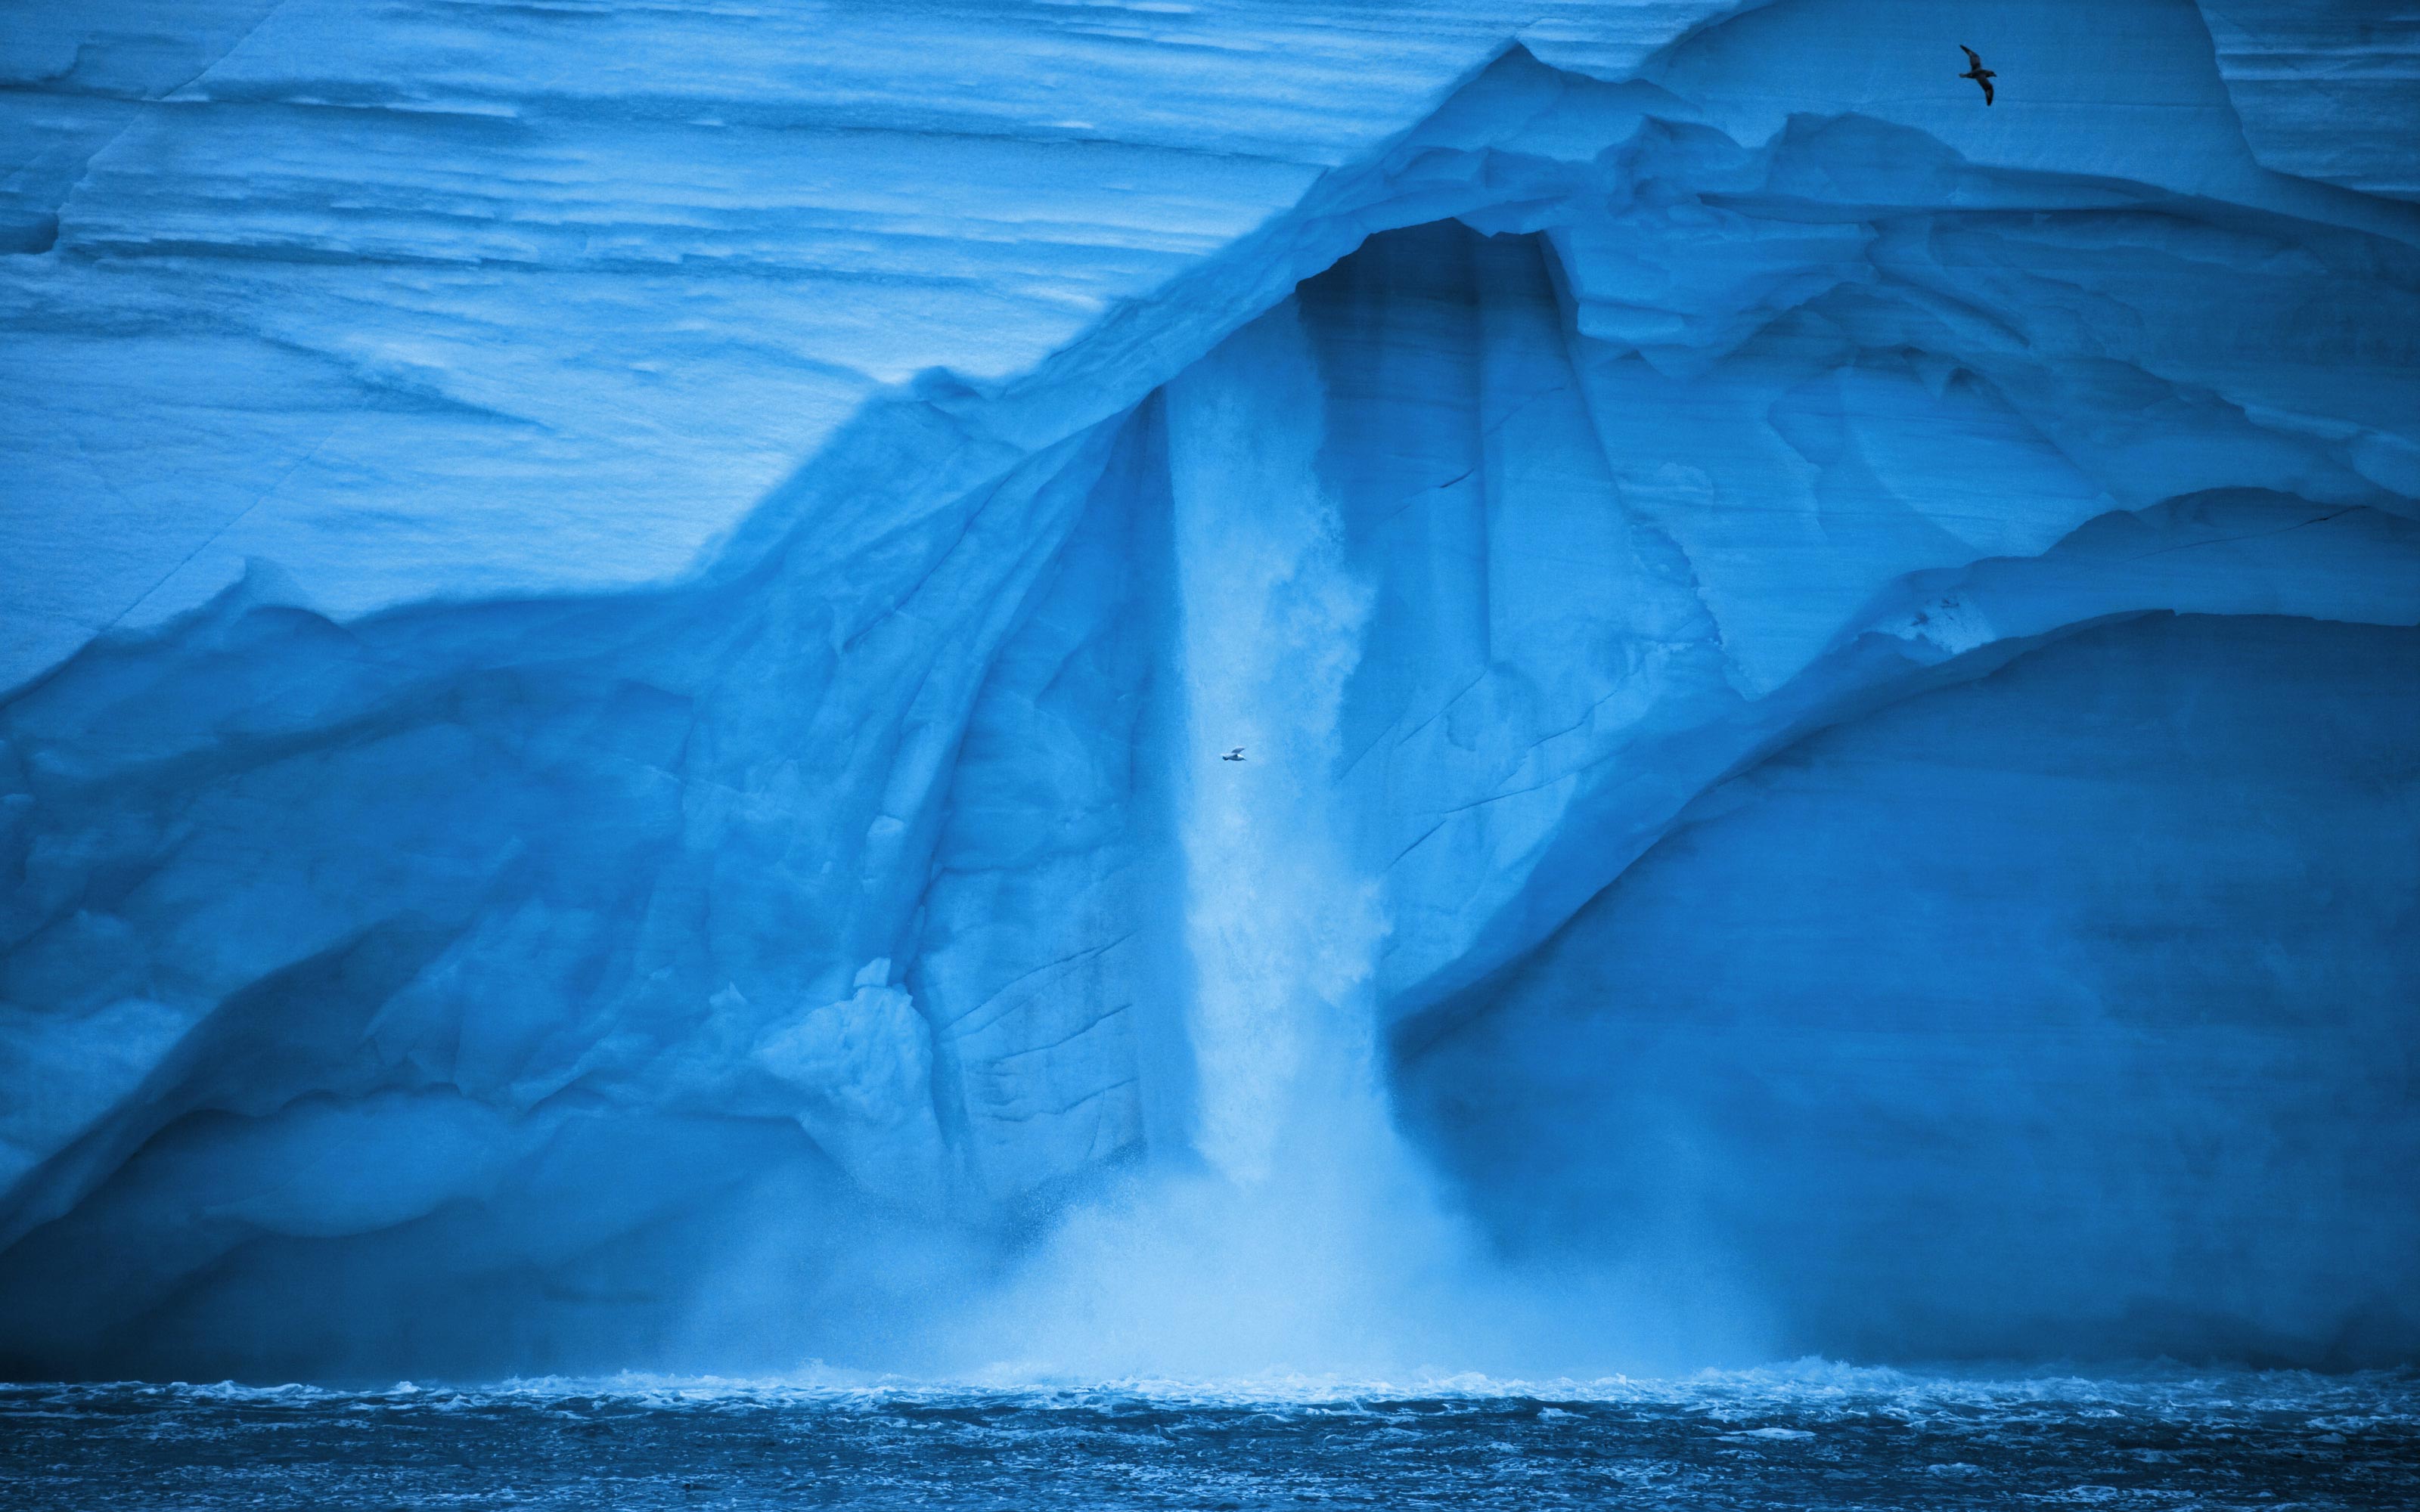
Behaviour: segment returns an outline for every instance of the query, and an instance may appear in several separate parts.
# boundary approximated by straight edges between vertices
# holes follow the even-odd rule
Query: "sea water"
[[[56,1508],[837,1507],[1921,1507],[2397,1508],[2420,1505],[2420,1372],[2340,1376],[2148,1368],[2122,1375],[1916,1373],[1809,1363],[1670,1380],[1521,1382],[1459,1378],[1393,1383],[1271,1380],[1214,1387],[1143,1381],[1091,1385],[916,1384],[881,1380],[539,1379],[473,1387],[398,1383],[380,1389],[126,1383],[0,1386],[0,1505],[29,1512]]]

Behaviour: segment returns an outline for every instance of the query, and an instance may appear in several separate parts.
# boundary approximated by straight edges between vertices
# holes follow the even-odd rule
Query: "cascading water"
[[[1371,620],[1373,591],[1348,563],[1339,509],[1317,471],[1325,424],[1323,385],[1292,301],[1233,336],[1164,391],[1182,709],[1171,745],[1187,977],[1184,1018],[1193,1092],[1188,1143],[1108,1201],[1074,1211],[1010,1292],[997,1343],[1012,1374],[1247,1376],[1277,1371],[1380,1372],[1454,1353],[1440,1332],[1470,1318],[1469,1255],[1390,1119],[1377,1055],[1375,966],[1387,930],[1378,879],[1357,854],[1339,773],[1341,715]]]
[[[1345,685],[1360,656],[1372,595],[1345,566],[1337,509],[1315,474],[1324,398],[1291,302],[1241,332],[1166,392],[1186,714],[1178,785],[1186,926],[1193,980],[1188,1023],[1200,1089],[1196,1147],[1212,1166],[1247,1188],[1271,1180],[1280,1144],[1332,1138],[1334,1120],[1378,1122],[1371,1058],[1373,962],[1385,930],[1374,879],[1357,874],[1333,783]],[[1211,759],[1233,746],[1244,749],[1242,762]]]

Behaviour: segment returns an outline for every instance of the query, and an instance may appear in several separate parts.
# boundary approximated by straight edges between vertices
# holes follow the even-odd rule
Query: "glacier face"
[[[1785,1],[1759,8],[1403,18],[1384,69],[1351,17],[1114,10],[1076,34],[985,8],[852,22],[820,54],[768,18],[659,17],[659,56],[611,101],[584,69],[644,18],[496,19],[481,51],[431,10],[294,4],[54,48],[40,129],[109,143],[13,180],[30,226],[8,272],[25,471],[10,492],[24,682],[0,709],[8,887],[0,903],[0,1350],[22,1369],[320,1372],[908,1359],[1053,1215],[1143,1171],[1264,1191],[1394,1159],[1341,1104],[1382,1102],[1511,1263],[1599,1277],[1606,1350],[1647,1310],[1721,1319],[1724,1348],[1867,1352],[2220,1350],[2332,1362],[2409,1354],[2413,1093],[2420,586],[2420,228],[2380,131],[2319,162],[2310,99],[2242,60],[2305,45],[2240,8],[2022,6],[1985,46],[2006,91],[1991,114],[1939,63],[1946,8]],[[1109,56],[1092,100],[1005,82],[1041,58]],[[1211,61],[1148,104],[1121,94],[1187,47]],[[939,34],[976,82],[922,95]]]
[[[1664,839],[1490,995],[1487,1011],[1436,1030],[1411,1058],[1412,1104],[1515,1244],[1624,1255],[1644,1267],[1721,1257],[1718,1274],[1664,1277],[1673,1288],[1731,1287],[1754,1298],[1784,1346],[1872,1354],[2095,1355],[2113,1339],[2186,1358],[2226,1343],[2262,1360],[2369,1365],[2407,1349],[2412,1324],[2401,1282],[2420,1227],[2406,1190],[2420,1143],[2408,1057],[2420,957],[2404,940],[2420,879],[2410,784],[2419,644],[2409,631],[2259,616],[2159,616],[2102,624],[1975,680],[1828,729],[1701,795]]]

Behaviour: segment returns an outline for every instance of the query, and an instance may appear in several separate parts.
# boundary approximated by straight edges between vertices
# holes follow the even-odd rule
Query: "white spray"
[[[1268,1181],[1283,1142],[1338,1133],[1304,1125],[1375,1112],[1371,991],[1384,927],[1375,881],[1357,874],[1340,820],[1344,808],[1334,789],[1345,686],[1359,658],[1373,595],[1347,569],[1337,510],[1315,471],[1324,398],[1290,302],[1239,333],[1166,390],[1186,719],[1176,793],[1186,891],[1186,935],[1194,979],[1188,1026],[1199,1081],[1197,1148],[1212,1165],[1244,1187]],[[1239,746],[1244,761],[1217,759]]]
[[[1186,1026],[1194,1062],[1193,1171],[1162,1166],[1121,1197],[1075,1211],[997,1313],[1002,1370],[1013,1376],[1217,1378],[1302,1371],[1329,1375],[1404,1370],[1460,1353],[1470,1279],[1459,1228],[1437,1210],[1425,1174],[1398,1140],[1387,1111],[1375,1037],[1374,968],[1386,928],[1378,879],[1356,861],[1338,782],[1341,720],[1372,612],[1373,588],[1351,570],[1337,509],[1316,469],[1325,396],[1291,302],[1237,333],[1165,390],[1184,716],[1172,757],[1190,980]]]

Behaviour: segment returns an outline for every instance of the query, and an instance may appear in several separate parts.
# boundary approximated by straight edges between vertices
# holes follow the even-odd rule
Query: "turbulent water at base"
[[[1467,1378],[1388,1385],[1291,1382],[1213,1389],[1141,1381],[1088,1387],[789,1383],[633,1378],[526,1381],[461,1390],[400,1384],[380,1391],[115,1384],[0,1387],[0,1503],[15,1508],[293,1506],[760,1507],[779,1506],[1109,1507],[1481,1506],[1876,1507],[2079,1504],[2172,1508],[2408,1507],[2420,1502],[2420,1374],[2143,1373],[2121,1377],[1926,1375],[1806,1362],[1794,1366],[1656,1381],[1500,1382]]]

